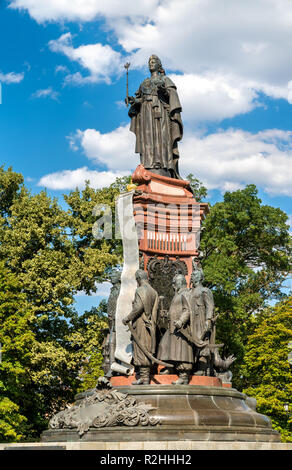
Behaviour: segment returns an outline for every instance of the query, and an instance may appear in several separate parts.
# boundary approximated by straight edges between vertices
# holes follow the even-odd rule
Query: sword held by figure
[[[162,365],[169,368],[173,367],[173,365],[169,363],[167,363],[156,358],[141,344],[139,340],[131,323],[132,322],[128,322],[126,325],[128,326],[129,330],[131,333],[132,338],[138,346],[148,359],[154,363],[161,365]]]

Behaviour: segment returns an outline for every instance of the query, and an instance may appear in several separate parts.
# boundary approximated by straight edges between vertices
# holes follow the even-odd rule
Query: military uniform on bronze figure
[[[158,358],[165,361],[171,361],[175,370],[178,374],[179,377],[177,381],[173,382],[175,384],[187,384],[189,380],[189,375],[193,367],[194,357],[193,345],[190,343],[182,332],[182,328],[189,329],[188,322],[190,315],[190,311],[189,304],[187,299],[188,291],[186,280],[182,274],[177,274],[173,280],[173,285],[175,293],[170,306],[169,313],[169,326],[161,340],[158,349]],[[171,370],[165,369],[163,373],[168,374],[173,373]]]
[[[113,373],[111,369],[111,365],[115,360],[116,334],[115,323],[115,316],[117,301],[120,292],[121,284],[121,273],[118,271],[114,271],[111,276],[111,281],[112,285],[109,296],[107,305],[108,327],[105,331],[105,338],[102,346],[103,350],[103,361],[102,366],[105,376],[109,378],[111,377]]]
[[[132,322],[133,356],[133,362],[138,378],[132,385],[146,385],[150,383],[150,370],[153,360],[152,354],[155,354],[156,344],[156,332],[158,303],[159,299],[156,291],[151,286],[148,280],[147,272],[140,269],[136,271],[136,278],[138,286],[135,293],[132,310],[122,322],[126,325]]]
[[[227,369],[235,359],[232,355],[226,359],[222,359],[219,354],[218,349],[221,345],[215,344],[215,329],[214,304],[212,292],[202,284],[203,280],[203,270],[195,265],[191,278],[191,288],[188,289],[186,279],[182,273],[174,276],[173,281],[174,295],[167,313],[167,327],[162,337],[159,341],[157,331],[162,299],[150,285],[146,271],[140,269],[135,273],[138,286],[136,291],[132,310],[123,322],[129,326],[132,333],[133,349],[133,361],[138,379],[131,384],[136,385],[149,385],[151,368],[156,364],[167,366],[159,373],[164,374],[178,374],[178,380],[171,382],[175,385],[187,385],[192,374],[196,375],[219,376],[226,373]]]

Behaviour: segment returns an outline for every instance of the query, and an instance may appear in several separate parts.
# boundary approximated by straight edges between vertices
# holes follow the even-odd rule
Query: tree
[[[83,365],[84,358],[72,340],[73,325],[78,316],[74,308],[74,295],[82,289],[89,294],[96,290],[96,284],[107,278],[107,272],[121,260],[121,252],[120,241],[110,240],[96,240],[92,235],[92,227],[96,218],[91,212],[96,203],[109,203],[114,205],[114,197],[127,180],[121,179],[109,188],[94,190],[87,185],[83,192],[76,190],[66,197],[69,209],[62,208],[56,199],[52,199],[45,191],[32,195],[24,185],[22,176],[10,170],[5,171],[1,166],[0,173],[1,212],[0,225],[0,260],[5,261],[5,266],[15,277],[20,285],[33,319],[27,330],[35,337],[30,349],[29,368],[30,372],[29,395],[23,394],[29,400],[21,400],[20,395],[11,405],[11,411],[24,417],[30,425],[23,434],[26,438],[38,435],[47,425],[47,421],[51,414],[74,400],[74,396],[80,385],[80,369]],[[8,406],[7,400],[3,405]]]
[[[3,164],[0,168],[0,216],[2,219],[2,223],[4,218],[10,215],[10,208],[13,202],[17,196],[19,192],[20,188],[23,183],[23,176],[19,173],[14,172],[10,166],[6,171]]]
[[[122,262],[122,245],[120,240],[115,238],[115,201],[120,192],[125,190],[130,181],[130,177],[117,178],[115,182],[108,187],[105,187],[99,190],[95,190],[89,186],[87,181],[85,189],[80,192],[77,188],[64,198],[69,207],[67,218],[67,223],[70,230],[74,252],[78,253],[81,271],[78,275],[79,283],[78,289],[83,290],[89,294],[96,291],[96,282],[101,282],[107,278],[109,269],[110,268]],[[109,239],[95,239],[93,236],[93,228],[97,218],[94,214],[94,210],[97,205],[101,208],[100,215],[104,214],[101,207],[105,206],[111,209],[112,230]]]
[[[257,411],[269,416],[271,419],[274,428],[281,432],[282,440],[292,443],[292,369],[288,362],[288,344],[292,339],[292,295],[289,298],[262,312],[255,316],[253,320],[255,325],[254,331],[248,338],[244,360],[241,370],[244,393],[257,399]],[[284,403],[288,403],[290,413],[287,413],[284,408]]]
[[[107,304],[105,300],[102,300],[98,307],[93,307],[82,315],[78,317],[74,323],[70,340],[74,346],[76,351],[76,358],[81,365],[78,376],[80,381],[78,392],[85,391],[96,386],[98,377],[103,376],[102,363],[103,362],[102,347],[105,335],[105,330],[108,326],[106,314]]]
[[[4,266],[3,260],[0,264],[0,335],[1,353],[2,359],[0,363],[0,441],[15,441],[20,439],[25,433],[29,426],[27,418],[23,413],[23,404],[30,398],[27,394],[31,383],[29,369],[31,358],[31,350],[35,340],[35,336],[31,329],[31,325],[34,319],[34,315],[29,308],[25,293],[22,292],[22,287],[16,277]]]
[[[208,193],[207,189],[202,183],[199,179],[195,178],[193,174],[189,174],[188,176],[187,174],[186,180],[188,180],[192,189],[194,196],[197,202],[201,202],[206,198]]]
[[[248,185],[245,189],[232,192],[226,192],[223,201],[217,203],[212,207],[203,224],[203,228],[200,247],[203,253],[202,263],[207,285],[213,290],[215,302],[219,315],[217,332],[218,340],[226,345],[222,354],[227,355],[232,353],[238,358],[233,367],[235,386],[238,379],[237,369],[244,355],[244,350],[248,335],[253,331],[252,314],[264,308],[272,298],[281,299],[283,295],[281,288],[291,266],[291,245],[287,222],[288,217],[282,210],[267,205],[263,205],[257,195],[257,188],[253,185]]]

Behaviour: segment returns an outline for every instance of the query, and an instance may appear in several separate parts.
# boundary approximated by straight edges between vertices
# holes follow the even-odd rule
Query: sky
[[[222,199],[225,190],[235,190],[251,183],[256,185],[263,203],[279,207],[292,218],[292,113],[292,0],[247,0],[243,2],[226,0],[59,0],[0,0],[0,81],[2,89],[0,111],[0,163],[24,175],[26,185],[34,193],[46,188],[49,194],[62,200],[62,195],[77,187],[82,188],[86,179],[96,188],[112,183],[116,177],[128,174],[139,164],[139,155],[134,153],[135,137],[129,130],[129,119],[124,101],[126,94],[126,78],[124,64],[129,61],[129,91],[132,96],[149,72],[147,66],[149,55],[159,55],[166,73],[176,84],[183,110],[184,136],[179,145],[181,176],[193,173],[209,190],[208,199],[212,204]],[[77,297],[77,307],[81,309],[95,305],[99,298],[108,295],[110,284],[104,283],[94,297],[88,297],[80,293]]]

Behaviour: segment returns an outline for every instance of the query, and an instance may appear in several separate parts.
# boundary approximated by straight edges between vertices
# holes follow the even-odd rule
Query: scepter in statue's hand
[[[127,79],[126,86],[126,91],[127,93],[125,102],[127,107],[128,107],[129,103],[129,97],[128,80],[128,70],[130,66],[130,64],[128,61],[124,66],[124,67],[126,70]]]

